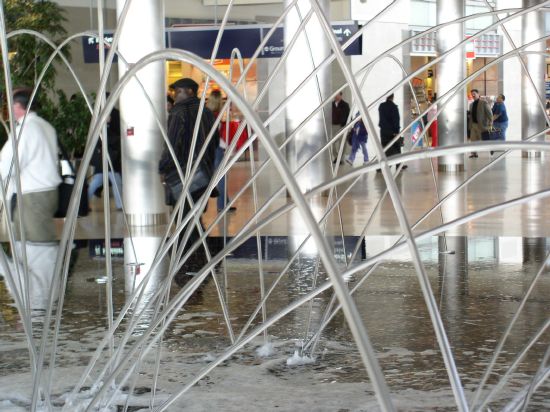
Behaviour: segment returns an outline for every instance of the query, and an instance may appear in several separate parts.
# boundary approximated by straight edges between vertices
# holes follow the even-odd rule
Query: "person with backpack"
[[[366,145],[368,136],[368,133],[362,119],[359,119],[355,124],[352,130],[352,138],[351,136],[352,149],[349,157],[345,159],[347,163],[352,166],[355,160],[356,155],[360,147],[363,155],[363,162],[364,164],[368,163],[368,153]]]

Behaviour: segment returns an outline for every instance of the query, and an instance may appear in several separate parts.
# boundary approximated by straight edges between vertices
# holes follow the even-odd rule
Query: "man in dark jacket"
[[[169,114],[167,130],[168,139],[177,157],[177,161],[184,175],[189,162],[194,163],[198,158],[199,154],[214,123],[214,114],[204,106],[193,154],[191,154],[193,135],[200,105],[200,100],[197,96],[198,84],[190,78],[183,78],[169,86],[175,90],[175,103]],[[216,130],[210,142],[197,170],[191,178],[189,190],[194,200],[201,197],[212,177],[214,169],[215,150],[219,140],[219,136]],[[165,147],[159,163],[159,172],[163,177],[165,183],[170,189],[175,201],[180,197],[183,185],[169,150]]]
[[[344,100],[342,92],[338,93],[332,103],[332,126],[338,126],[338,130],[346,125],[350,110],[349,104]]]
[[[109,117],[107,128],[108,144],[107,142],[109,156],[114,170],[109,170],[109,179],[111,183],[114,196],[116,209],[121,210],[122,204],[121,154],[120,127],[120,115],[118,110],[114,108]],[[103,170],[102,147],[102,141],[99,140],[94,151],[90,164],[94,169],[93,175],[88,186],[88,199],[92,199],[94,195],[103,185]]]
[[[349,105],[343,98],[343,93],[339,92],[335,97],[332,103],[332,137],[336,136],[345,125],[346,125],[350,111]],[[343,137],[333,144],[332,148],[333,152],[333,156],[337,157],[340,147],[342,139],[345,139],[345,136],[341,136]],[[336,159],[333,159],[333,163],[336,163]]]
[[[380,104],[378,109],[379,113],[379,124],[381,140],[381,144],[385,147],[400,131],[400,117],[398,107],[393,101],[394,99],[394,94],[390,94],[386,99],[386,101]],[[386,153],[387,157],[401,153],[401,149],[403,138],[399,139],[387,149]],[[403,169],[408,168],[404,164]],[[395,166],[398,167],[399,163]]]
[[[198,84],[190,78],[182,78],[169,86],[175,91],[174,105],[169,114],[167,129],[167,137],[176,155],[178,163],[184,176],[188,165],[191,161],[191,169],[198,160],[198,156],[206,141],[208,135],[213,127],[215,119],[213,113],[204,106],[193,153],[191,153],[194,131],[197,120],[200,100],[197,96]],[[214,168],[215,150],[219,143],[219,136],[216,129],[210,141],[195,173],[190,177],[191,181],[188,187],[189,192],[194,203],[202,197],[213,175]],[[174,205],[182,194],[183,184],[177,171],[176,166],[168,148],[165,148],[159,162],[159,171],[171,195]],[[194,229],[186,246],[191,246],[198,238],[198,232]],[[187,198],[184,202],[183,211],[184,216],[191,210]]]

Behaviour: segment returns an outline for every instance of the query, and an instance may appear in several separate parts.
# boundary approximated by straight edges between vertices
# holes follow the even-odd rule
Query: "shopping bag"
[[[66,217],[70,201],[74,188],[74,183],[75,177],[70,175],[62,177],[63,181],[58,187],[58,208],[54,216],[57,218],[62,218]],[[78,216],[87,216],[89,211],[88,193],[87,186],[87,182],[84,182],[83,189],[81,194],[78,212]]]
[[[60,142],[58,140],[58,144],[62,155],[60,162],[61,167],[62,181],[58,187],[58,208],[54,216],[57,218],[62,218],[66,217],[71,197],[74,189],[75,175],[74,167],[69,159],[66,151]],[[85,180],[80,198],[78,216],[87,216],[89,212],[88,191],[88,186]]]
[[[482,131],[481,137],[483,141],[488,141],[503,140],[502,138],[501,131],[500,129],[492,128],[488,130],[483,132]]]
[[[230,121],[228,128],[225,121],[222,121],[220,125],[220,137],[225,141],[228,146],[235,138],[239,138],[236,145],[236,149],[239,150],[246,142],[248,138],[248,132],[246,126],[238,136],[236,136],[238,130],[240,126],[240,121]]]

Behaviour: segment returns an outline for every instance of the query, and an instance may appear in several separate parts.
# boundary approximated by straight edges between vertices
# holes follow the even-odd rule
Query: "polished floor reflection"
[[[377,410],[374,394],[347,325],[341,313],[337,313],[324,330],[318,342],[314,338],[331,303],[332,292],[327,290],[317,295],[311,303],[294,310],[225,361],[175,401],[169,410],[243,410],[243,403],[250,410]],[[472,397],[500,339],[550,249],[550,239],[542,237],[449,237],[432,237],[419,246],[467,395]],[[365,270],[352,276],[349,287],[360,285],[353,297],[367,327],[397,409],[407,411],[456,411],[447,375],[428,314],[408,252],[399,252],[385,260],[365,279]],[[149,409],[150,402],[157,406],[180,389],[232,345],[214,282],[210,279],[191,296],[163,334],[162,351],[153,350],[137,363],[132,379],[114,394],[114,404],[121,408],[127,403],[131,410]],[[54,410],[66,404],[67,395],[88,364],[107,326],[104,241],[77,242],[66,292],[52,389]],[[487,402],[491,410],[499,410],[531,383],[549,346],[550,280],[546,269],[521,312],[481,396],[486,397],[507,372],[512,372]],[[266,289],[277,283],[267,301],[265,316],[270,317],[327,280],[322,266],[317,280],[313,276],[318,262],[315,253],[305,249],[294,262],[286,275],[279,277],[295,242],[292,237],[264,237],[262,241],[263,272]],[[29,404],[27,383],[30,378],[29,356],[20,320],[4,282],[0,280],[0,410],[26,410]],[[261,325],[261,312],[247,325],[262,296],[256,259],[246,259],[254,245],[245,245],[216,269],[216,279],[221,285],[234,335]],[[136,269],[128,239],[113,240],[114,280],[113,305],[115,314],[121,310],[147,271],[147,261]],[[140,304],[130,306],[130,313],[142,313],[136,325],[130,326],[133,318],[129,315],[115,336],[115,346],[122,345],[120,340],[126,328],[133,328],[132,335],[124,345],[126,354],[151,325],[158,307],[146,304],[160,288],[168,272],[162,264],[150,279]],[[550,382],[546,381],[535,390],[528,411],[538,411],[550,408]],[[354,260],[356,265],[377,254],[389,237],[367,237],[361,246],[363,259]],[[159,244],[160,238],[136,238],[134,248],[142,259]],[[192,277],[179,273],[170,284],[169,299],[174,298]],[[43,312],[38,307],[33,316],[36,336],[40,333]],[[90,383],[105,363],[101,358],[91,372]],[[263,357],[256,351],[268,341],[272,346]],[[88,382],[81,390],[81,397],[94,390]],[[525,349],[515,368],[509,367]]]
[[[513,154],[492,164],[489,169],[447,199],[441,209],[437,208],[425,216],[442,198],[453,191],[468,178],[497,158],[486,153],[481,153],[478,159],[466,159],[466,173],[435,173],[439,194],[436,189],[429,160],[415,161],[399,175],[396,181],[410,223],[414,224],[424,218],[414,230],[416,234],[433,228],[469,213],[548,188],[550,184],[550,174],[543,171],[550,168],[550,160],[543,158],[524,159]],[[352,186],[350,182],[338,186],[338,190],[326,196],[315,196],[310,201],[310,205],[316,216],[321,217],[326,207],[340,199],[339,208],[334,208],[326,218],[326,234],[350,236],[361,235],[367,226],[366,235],[396,235],[402,232],[391,200],[386,191],[387,186],[381,174],[371,172],[361,176]],[[484,236],[550,236],[550,201],[543,199],[509,207],[447,230],[446,234]],[[222,236],[224,231],[230,236],[235,236],[254,216],[254,194],[251,186],[238,196],[239,192],[250,179],[250,167],[248,162],[242,161],[229,170],[228,193],[237,208],[236,213],[228,213],[225,218],[214,224],[211,235]],[[258,208],[270,201],[262,215],[256,217],[260,221],[271,213],[289,202],[285,191],[274,195],[283,184],[277,172],[268,166],[258,177],[257,191]],[[76,239],[94,239],[104,237],[103,204],[101,199],[95,198],[90,200],[93,211],[89,216],[77,219]],[[275,235],[302,234],[307,233],[302,219],[294,209],[265,225],[261,234]],[[128,235],[122,213],[114,210],[114,204],[111,209],[111,229],[114,237],[123,237]],[[208,225],[215,221],[217,214],[215,199],[210,199],[208,208],[204,215],[204,221]],[[161,236],[164,232],[164,226],[134,233]],[[343,164],[338,171],[339,176],[353,169]],[[0,239],[7,240],[4,229],[0,233]],[[59,232],[64,221],[58,220]]]

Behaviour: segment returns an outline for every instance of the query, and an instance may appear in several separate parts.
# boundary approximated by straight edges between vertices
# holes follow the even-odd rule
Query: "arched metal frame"
[[[183,193],[170,217],[170,222],[151,267],[151,273],[165,257],[170,257],[170,269],[165,282],[149,301],[142,302],[149,277],[136,287],[116,318],[110,311],[108,329],[67,401],[67,405],[76,405],[78,393],[94,368],[103,360],[102,372],[95,378],[95,390],[88,401],[87,409],[111,404],[117,388],[121,388],[134,373],[141,360],[161,340],[165,330],[208,275],[216,279],[215,266],[237,247],[252,236],[258,238],[263,227],[296,208],[310,233],[277,279],[284,275],[308,238],[312,237],[330,281],[316,286],[307,294],[272,316],[267,313],[265,305],[277,281],[266,292],[263,287],[261,256],[258,263],[261,287],[261,299],[245,328],[235,337],[221,286],[215,282],[232,345],[161,405],[155,405],[156,410],[164,410],[203,377],[262,332],[268,341],[267,329],[286,315],[328,289],[334,290],[334,297],[323,316],[323,322],[303,348],[313,350],[321,333],[337,311],[343,310],[372,383],[381,409],[389,411],[394,409],[389,389],[352,296],[382,260],[397,250],[408,247],[446,366],[458,410],[482,409],[504,384],[507,376],[531,346],[526,346],[504,376],[481,401],[481,392],[516,319],[545,267],[548,257],[532,282],[501,340],[469,406],[437,306],[418,252],[417,242],[494,212],[550,196],[550,190],[543,190],[476,211],[449,222],[441,221],[441,225],[414,236],[413,230],[455,193],[461,190],[512,151],[525,150],[549,151],[550,144],[531,141],[548,130],[524,138],[522,142],[483,142],[475,144],[477,151],[506,150],[502,155],[481,169],[434,205],[418,222],[409,223],[396,184],[389,166],[412,161],[427,160],[450,154],[462,154],[472,150],[472,144],[421,150],[387,158],[384,149],[378,141],[378,133],[369,112],[384,96],[409,84],[414,77],[472,39],[465,40],[411,74],[403,69],[404,77],[367,106],[356,81],[360,75],[364,81],[375,64],[419,37],[448,25],[485,15],[497,16],[495,23],[476,33],[473,38],[501,26],[513,49],[457,84],[438,100],[438,114],[445,110],[445,104],[481,72],[508,58],[518,58],[530,82],[534,84],[521,57],[534,52],[525,51],[529,45],[545,41],[547,36],[517,48],[502,24],[532,12],[543,12],[550,0],[526,9],[497,10],[486,0],[489,12],[463,18],[434,27],[408,39],[384,52],[355,74],[344,60],[343,50],[365,31],[365,26],[341,48],[332,33],[327,19],[317,1],[310,0],[311,7],[289,45],[289,50],[311,17],[318,18],[333,51],[292,94],[297,92],[321,70],[336,60],[347,81],[320,104],[280,147],[276,146],[267,129],[270,122],[283,111],[289,101],[290,95],[262,122],[255,111],[288,55],[287,49],[255,101],[249,105],[237,87],[244,82],[248,71],[273,32],[269,32],[248,65],[244,68],[237,50],[235,54],[241,65],[241,76],[235,86],[212,67],[233,4],[231,0],[223,19],[210,63],[186,51],[167,49],[149,54],[128,69],[115,86],[109,98],[100,98],[93,105],[86,96],[77,75],[60,51],[64,45],[82,36],[94,34],[86,32],[71,36],[57,47],[42,34],[26,30],[6,34],[3,9],[0,4],[0,42],[3,60],[8,63],[7,38],[28,33],[50,44],[53,50],[46,68],[40,75],[39,82],[55,57],[59,55],[73,77],[93,114],[81,169],[76,180],[74,193],[79,193],[84,183],[84,170],[99,139],[106,145],[105,127],[108,116],[126,85],[140,69],[154,62],[172,59],[190,63],[219,84],[229,97],[224,110],[233,102],[246,117],[237,134],[248,126],[251,138],[238,152],[233,142],[203,197],[193,204],[188,191],[191,177],[199,165],[189,162],[186,170],[178,170],[184,184]],[[361,115],[325,144],[319,153],[329,149],[358,119],[363,119],[375,144],[376,156],[369,164],[339,176],[337,165],[331,179],[305,193],[300,191],[295,178],[317,154],[293,174],[280,153],[306,122],[331,102],[333,96],[347,86]],[[338,267],[321,229],[329,214],[339,207],[344,197],[362,176],[381,168],[404,235],[394,246],[360,264],[351,266],[352,258],[344,271]],[[39,347],[32,333],[31,311],[28,290],[14,296],[25,329],[34,381],[32,387],[32,410],[42,402],[50,407],[51,386],[70,252],[75,234],[78,200],[73,196],[63,230],[48,308]],[[208,199],[208,195],[256,138],[265,149],[269,159],[257,168],[251,158],[251,178],[215,220],[193,245],[186,245],[193,227],[200,228],[199,217]],[[252,185],[254,195],[254,216],[219,253],[212,257],[205,242],[216,223],[225,218],[228,208]],[[208,262],[182,290],[169,299],[170,281],[191,255],[201,245],[205,248]],[[285,184],[260,206],[255,186],[258,177],[271,163]],[[337,185],[350,182],[349,188],[328,205],[322,218],[316,220],[307,200],[325,190],[333,191]],[[98,96],[103,96],[124,19],[132,1],[127,1],[120,16],[120,24],[105,62],[101,51],[101,69]],[[154,318],[142,336],[129,347],[128,338],[146,310],[156,304]],[[544,359],[533,383],[511,407],[515,411],[549,375]],[[28,284],[27,266],[22,272],[10,273],[4,253],[0,253],[0,264],[8,283]],[[285,190],[292,196],[292,202],[267,214],[268,208]],[[129,325],[117,348],[112,341],[123,320],[129,320]],[[9,216],[6,188],[7,180],[0,177],[1,199],[4,212]],[[348,290],[345,279],[364,271],[368,271],[352,290]],[[9,92],[9,123],[1,122],[6,130],[16,130]],[[161,135],[168,144],[165,128],[149,99]],[[12,172],[20,195],[19,166],[15,160]],[[7,91],[12,90],[9,64],[4,64]],[[534,344],[550,325],[550,318],[529,343]],[[261,309],[263,322],[250,331],[252,321]],[[110,222],[108,212],[105,220],[106,244],[110,244]],[[184,217],[180,212],[185,201],[191,201],[191,212]],[[144,302],[143,311],[129,315],[129,307]],[[298,4],[292,1],[279,18],[278,23]],[[16,244],[13,228],[8,224],[9,243]],[[49,371],[44,385],[43,368],[49,355]],[[376,17],[389,12],[399,1],[395,0]],[[109,359],[100,359],[104,348],[110,345]],[[104,167],[113,167],[105,149]],[[542,96],[538,96],[539,104],[547,119]],[[12,135],[13,151],[17,153],[16,136]],[[26,262],[25,247],[21,256],[13,256]],[[55,290],[61,290],[56,308]],[[403,128],[397,139],[411,126],[412,122]],[[111,262],[107,259],[107,272],[112,273]],[[158,377],[160,361],[158,356],[155,370]],[[207,97],[202,93],[200,112]],[[48,353],[46,346],[50,339],[54,341]],[[98,2],[98,14],[102,14],[102,2]],[[110,199],[107,194],[104,201],[106,210]],[[112,296],[111,277],[107,294]],[[207,135],[207,141],[213,138],[214,130]],[[510,13],[506,18],[498,18],[501,13]],[[194,131],[194,145],[198,131],[196,124]],[[105,46],[100,33],[100,45]],[[50,325],[55,311],[55,323]],[[180,234],[183,238],[178,247]]]

